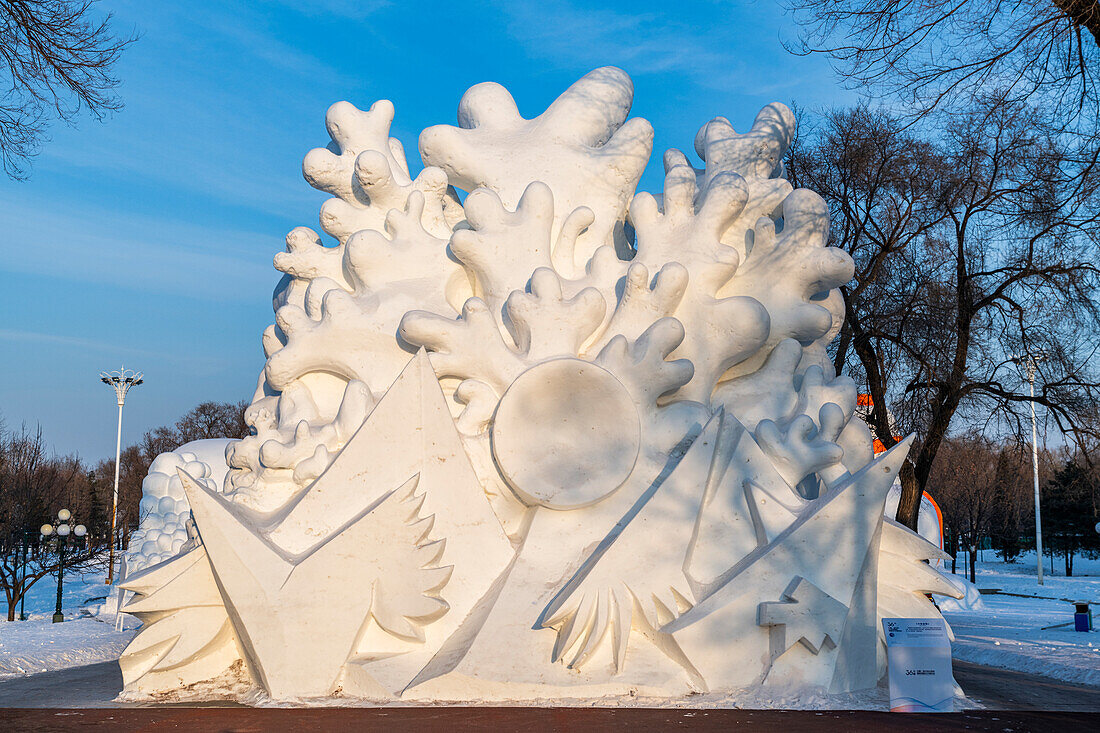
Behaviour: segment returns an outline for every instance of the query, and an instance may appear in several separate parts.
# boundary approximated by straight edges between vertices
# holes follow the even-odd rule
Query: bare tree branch
[[[788,0],[787,4],[803,31],[798,41],[787,43],[788,48],[802,54],[819,53],[833,57],[840,74],[854,87],[874,90],[906,101],[919,116],[935,109],[964,107],[969,97],[996,92],[1004,102],[1029,101],[1042,109],[1065,130],[1094,137],[1100,102],[1097,84],[1100,73],[1100,4],[1092,0],[813,0]]]
[[[120,38],[112,34],[110,13],[98,17],[93,8],[95,0],[0,0],[0,75],[3,79],[0,95],[0,159],[8,176],[15,179],[27,178],[30,161],[37,153],[52,119],[56,118],[69,123],[84,109],[98,120],[123,106],[115,91],[120,81],[113,75],[113,68],[124,48],[136,40],[135,36]]]

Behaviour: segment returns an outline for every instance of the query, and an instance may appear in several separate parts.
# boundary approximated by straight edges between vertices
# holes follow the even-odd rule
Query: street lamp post
[[[86,528],[79,524],[74,527],[70,527],[69,522],[72,513],[67,509],[61,509],[57,516],[58,523],[56,527],[48,523],[43,525],[40,529],[41,534],[46,537],[56,533],[58,540],[58,579],[55,612],[53,616],[53,623],[63,622],[62,602],[64,563],[64,555],[68,535],[72,532],[76,537],[83,537],[86,533]]]
[[[112,372],[101,372],[101,381],[113,388],[116,394],[118,410],[118,416],[116,442],[116,453],[110,535],[108,576],[105,583],[109,585],[113,583],[114,559],[116,536],[118,498],[120,467],[121,431],[123,409],[126,396],[130,388],[143,383],[142,373],[123,369]]]
[[[1032,430],[1033,487],[1034,493],[1037,563],[1037,579],[1038,585],[1043,585],[1043,551],[1041,521],[1040,492],[1038,474],[1037,428],[1036,417],[1034,387],[1037,370],[1037,364],[1046,358],[1042,355],[1028,355],[1013,358],[1012,362],[1024,366],[1029,383]]]

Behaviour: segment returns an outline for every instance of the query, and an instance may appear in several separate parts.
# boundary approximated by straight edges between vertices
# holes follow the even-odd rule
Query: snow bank
[[[81,618],[55,624],[48,618],[35,618],[27,621],[0,622],[0,678],[15,675],[26,675],[117,659],[137,631],[131,630],[116,632],[113,624],[105,623],[93,618]]]
[[[974,611],[980,611],[987,610],[978,587],[961,576],[948,574],[944,574],[944,578],[954,586],[964,596],[959,599],[945,597],[938,600],[941,612]]]
[[[62,623],[51,623],[56,601],[56,576],[47,576],[32,586],[26,600],[27,621],[0,622],[0,679],[11,676],[32,674],[117,659],[137,630],[132,628],[119,632],[115,631],[113,616],[100,621],[88,614],[96,610],[110,587],[104,584],[105,572],[97,570],[89,573],[66,574],[63,590],[63,610],[66,620]]]
[[[1092,574],[1075,577],[1047,576],[1042,587],[1036,581],[1033,555],[1016,563],[987,562],[978,564],[977,588],[1000,589],[1000,593],[981,596],[977,607],[951,609],[946,602],[940,605],[956,636],[952,651],[955,659],[1036,674],[1079,684],[1100,685],[1100,632],[1075,632],[1072,626],[1074,606],[1065,599],[1092,601],[1095,611],[1100,611],[1100,577]],[[1094,573],[1100,570],[1100,562],[1083,560],[1078,563],[1080,571]],[[957,576],[946,576],[974,587]]]

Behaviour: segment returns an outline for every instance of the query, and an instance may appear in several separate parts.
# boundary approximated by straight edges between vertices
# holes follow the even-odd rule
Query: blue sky
[[[97,374],[123,365],[144,371],[147,381],[127,401],[124,443],[178,416],[202,400],[249,399],[264,361],[259,336],[272,317],[269,294],[279,278],[270,261],[293,226],[315,226],[322,195],[301,179],[300,160],[309,149],[327,144],[323,116],[330,103],[345,98],[363,109],[381,97],[394,101],[397,111],[393,132],[413,155],[419,130],[434,123],[453,123],[460,94],[476,82],[499,81],[511,90],[525,116],[535,116],[567,86],[592,68],[613,63],[631,73],[636,87],[634,114],[649,119],[656,129],[655,152],[641,188],[659,190],[660,152],[672,146],[689,152],[698,126],[719,114],[745,129],[761,106],[775,100],[812,107],[851,102],[822,59],[791,56],[780,41],[796,34],[790,19],[774,0],[665,2],[388,2],[365,0],[158,3],[103,0],[98,9],[115,13],[116,28],[142,34],[117,65],[125,108],[101,125],[82,117],[76,127],[55,126],[27,182],[0,181],[0,367],[7,376],[0,388],[0,412],[9,427],[40,423],[54,450],[96,460],[114,453],[114,399]]]

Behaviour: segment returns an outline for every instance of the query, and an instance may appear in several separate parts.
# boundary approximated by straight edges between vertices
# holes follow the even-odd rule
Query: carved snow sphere
[[[564,358],[544,362],[529,369],[512,383],[502,399],[496,413],[492,435],[493,454],[501,471],[520,498],[527,503],[555,509],[572,509],[595,503],[617,489],[630,474],[637,460],[641,441],[639,415],[627,390],[611,373],[596,365],[576,359]]]

